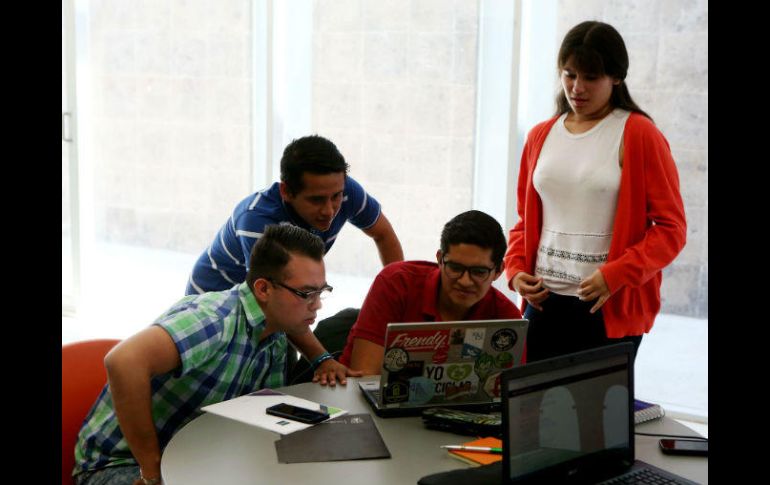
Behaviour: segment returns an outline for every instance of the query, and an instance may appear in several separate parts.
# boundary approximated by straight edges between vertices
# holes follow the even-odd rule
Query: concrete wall
[[[476,85],[478,2],[463,0],[394,1],[364,0],[316,0],[314,24],[313,130],[334,140],[352,167],[350,173],[379,201],[401,240],[406,259],[435,259],[442,225],[456,214],[471,208]],[[372,240],[348,226],[329,254],[327,265],[330,270],[356,275],[374,276],[381,268]]]
[[[205,248],[237,202],[250,192],[251,136],[251,27],[250,8],[248,0],[194,1],[155,1],[133,2],[91,0],[89,4],[90,81],[93,111],[91,115],[92,139],[80,140],[93,146],[95,225],[98,239],[102,240],[197,253]]]

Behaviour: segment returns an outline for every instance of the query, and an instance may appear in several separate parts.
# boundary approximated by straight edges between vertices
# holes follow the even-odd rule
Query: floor
[[[145,327],[183,295],[188,272],[196,259],[196,255],[103,244],[94,248],[91,259],[92,267],[83,272],[93,276],[83,282],[80,301],[80,312],[76,317],[62,317],[62,343],[93,338],[126,338]],[[659,315],[652,331],[644,337],[637,358],[635,369],[635,396],[640,399],[661,404],[670,417],[683,420],[685,424],[707,436],[708,416],[708,321],[672,315]],[[335,287],[332,296],[326,300],[318,316],[319,320],[347,307],[359,307],[366,295],[371,279],[328,273],[327,280]]]

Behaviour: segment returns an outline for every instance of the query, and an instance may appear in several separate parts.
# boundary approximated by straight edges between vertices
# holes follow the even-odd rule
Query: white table
[[[440,445],[468,440],[473,438],[425,429],[420,417],[392,418],[382,419],[373,414],[360,392],[356,379],[350,378],[346,386],[331,388],[309,383],[281,388],[281,392],[349,410],[350,414],[371,413],[392,457],[387,459],[291,464],[278,463],[274,442],[280,438],[278,434],[222,417],[205,413],[189,423],[174,436],[164,451],[161,463],[161,470],[165,485],[205,485],[274,484],[352,485],[359,483],[372,485],[416,484],[421,477],[432,473],[466,467],[463,463],[448,456]],[[658,448],[658,437],[636,436],[636,458],[703,484],[708,484],[708,458],[663,455]],[[638,425],[636,431],[651,433],[667,433],[683,435],[698,435],[693,431],[668,417]]]

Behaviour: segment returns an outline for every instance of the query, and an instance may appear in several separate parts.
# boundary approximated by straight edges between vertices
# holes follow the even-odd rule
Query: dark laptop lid
[[[517,484],[532,483],[590,483],[621,472],[634,463],[633,406],[633,344],[623,343],[549,359],[510,369],[502,373],[503,443],[503,483]]]

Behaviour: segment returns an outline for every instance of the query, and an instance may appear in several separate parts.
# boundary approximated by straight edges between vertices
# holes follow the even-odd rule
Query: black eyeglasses
[[[483,266],[467,266],[447,260],[442,256],[442,262],[447,276],[453,279],[460,279],[465,274],[466,270],[470,274],[471,279],[478,283],[485,282],[495,267],[490,268]]]
[[[318,290],[308,291],[302,291],[291,287],[280,282],[278,282],[270,278],[267,278],[271,283],[290,291],[299,297],[308,302],[318,299],[325,299],[333,290],[333,286],[326,285]]]

